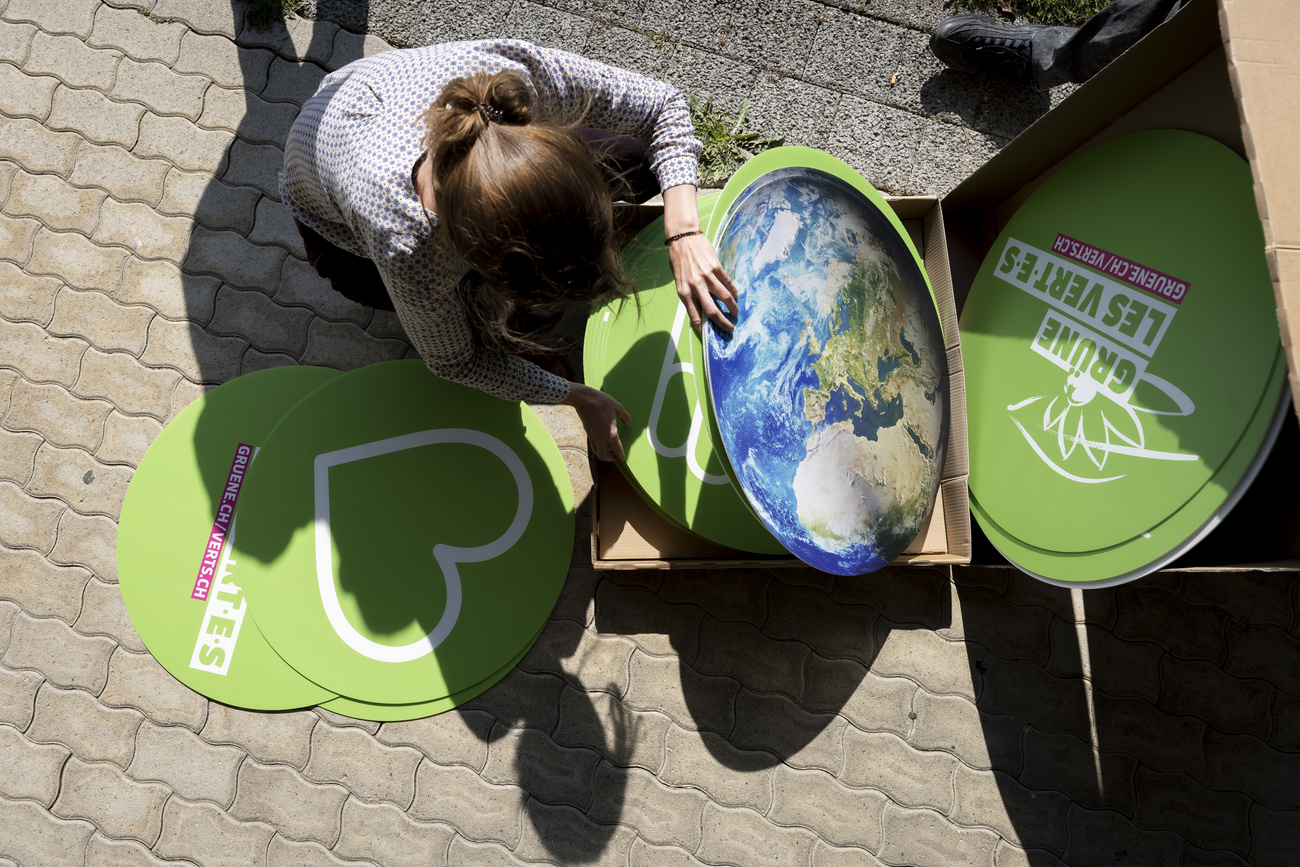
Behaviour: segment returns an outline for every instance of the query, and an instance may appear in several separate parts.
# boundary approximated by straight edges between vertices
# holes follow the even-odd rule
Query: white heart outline
[[[456,564],[491,560],[509,550],[526,531],[533,508],[533,485],[524,464],[513,450],[498,438],[478,430],[447,428],[416,432],[317,455],[314,460],[315,544],[317,580],[322,602],[329,622],[343,642],[362,655],[380,662],[408,662],[429,654],[447,638],[458,620],[462,601],[462,588]],[[519,506],[511,524],[503,535],[486,545],[470,548],[439,544],[434,546],[432,553],[443,574],[447,592],[445,609],[437,625],[423,638],[405,645],[391,646],[377,643],[358,632],[343,613],[334,583],[329,497],[329,469],[338,465],[427,445],[449,443],[466,444],[483,448],[502,460],[514,478],[519,496]]]

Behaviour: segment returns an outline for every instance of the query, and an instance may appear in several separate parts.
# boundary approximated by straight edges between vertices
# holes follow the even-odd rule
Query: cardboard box
[[[1254,179],[1256,201],[1264,228],[1266,248],[1294,396],[1300,375],[1300,153],[1292,140],[1300,130],[1300,3],[1295,0],[1195,0],[1030,127],[942,200],[942,208],[956,304],[960,311],[980,265],[999,232],[1027,197],[1062,165],[1080,153],[1106,140],[1140,130],[1166,128],[1187,130],[1214,138],[1250,162]],[[1239,536],[1232,541],[1245,561],[1276,560],[1294,556],[1296,552],[1250,546],[1247,554]],[[1256,503],[1262,496],[1252,489],[1236,508],[1243,513],[1277,510],[1279,503]],[[1294,447],[1294,419],[1289,419],[1275,450]],[[1274,483],[1267,464],[1254,488]],[[1283,503],[1297,500],[1285,481]]]
[[[894,563],[902,565],[925,565],[969,563],[971,556],[971,530],[967,491],[968,466],[964,380],[952,283],[949,272],[943,216],[935,197],[888,198],[920,252],[938,304],[947,344],[951,420],[947,460],[933,512],[916,539]],[[614,465],[599,462],[594,468],[591,553],[594,568],[606,570],[805,566],[795,558],[766,558],[709,544],[672,526],[643,501]]]

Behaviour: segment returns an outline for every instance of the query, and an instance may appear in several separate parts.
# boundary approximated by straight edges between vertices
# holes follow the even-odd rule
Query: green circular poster
[[[340,375],[337,371],[313,367],[280,367],[240,377],[198,398],[166,426],[142,459],[128,487],[119,520],[117,558],[121,590],[131,622],[149,650],[172,675],[197,692],[230,705],[259,710],[282,710],[312,705],[336,697],[333,692],[303,677],[280,658],[267,642],[249,615],[252,608],[243,589],[243,561],[233,556],[232,542],[246,497],[241,494],[246,471],[278,420],[297,402]]]
[[[1140,576],[1175,557],[1229,506],[1266,450],[1283,395],[1285,368],[1249,166],[1222,144],[1188,132],[1156,129],[1103,143],[1065,165],[1030,196],[1005,227],[980,270],[961,317],[970,440],[971,510],[992,541],[1018,566],[1049,581],[1112,583]]]
[[[564,581],[572,553],[574,525],[572,493],[565,465],[548,432],[530,408],[434,377],[418,359],[373,365],[341,377],[295,407],[273,431],[250,478],[235,549],[246,571],[246,588],[260,629],[285,660],[306,677],[347,698],[370,704],[403,705],[432,702],[470,689],[497,673],[529,644],[548,617]]]
[[[631,414],[633,424],[624,438],[626,462],[619,467],[648,502],[673,524],[706,540],[738,550],[764,554],[787,554],[778,541],[762,526],[734,489],[705,427],[704,408],[698,401],[689,346],[694,333],[677,293],[667,250],[663,244],[663,219],[653,222],[623,251],[628,274],[637,287],[637,297],[598,308],[590,315],[585,342],[587,383],[616,397]],[[702,195],[697,203],[704,222],[718,194]]]

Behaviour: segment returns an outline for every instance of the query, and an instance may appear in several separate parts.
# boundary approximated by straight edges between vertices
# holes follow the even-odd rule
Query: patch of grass
[[[748,99],[742,101],[738,115],[733,118],[729,113],[714,107],[712,97],[703,103],[692,93],[688,98],[689,111],[696,135],[703,144],[699,165],[701,186],[715,186],[726,182],[745,161],[748,157],[780,144],[784,138],[766,136],[756,132],[743,132],[747,120],[750,104]]]
[[[295,18],[306,13],[309,9],[308,5],[302,0],[250,0],[246,18],[249,25],[255,30],[264,31],[270,29],[274,24]]]
[[[1112,0],[964,0],[961,4],[997,17],[999,13],[1018,15],[1035,22],[1052,25],[1077,26],[1109,4]]]

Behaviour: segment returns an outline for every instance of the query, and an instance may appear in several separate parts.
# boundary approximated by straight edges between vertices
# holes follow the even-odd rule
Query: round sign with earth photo
[[[283,710],[313,705],[336,697],[336,693],[302,676],[274,651],[253,621],[244,587],[242,560],[233,556],[232,539],[237,531],[236,507],[246,502],[244,478],[277,422],[298,402],[341,374],[337,371],[314,367],[280,367],[242,376],[198,398],[163,429],[141,461],[129,485],[122,508],[117,537],[117,560],[121,591],[131,622],[150,652],[176,678],[202,695],[234,706],[260,710]]]
[[[1265,454],[1284,411],[1285,366],[1249,166],[1226,146],[1190,132],[1153,129],[1104,142],[1060,168],[1020,206],[985,258],[961,317],[970,437],[971,509],[990,540],[1019,568],[1050,581],[1101,586],[1138,577],[1169,562],[1192,545],[1236,500]]]
[[[704,347],[708,392],[719,436],[737,483],[762,522],[787,549],[810,565],[830,573],[855,576],[879,569],[904,552],[931,512],[942,476],[948,440],[947,361],[942,329],[928,278],[904,227],[882,196],[846,164],[821,152],[804,148],[777,148],[752,159],[728,182],[707,229],[724,267],[739,289],[739,317],[731,335],[708,327]]]
[[[277,651],[301,674],[346,698],[375,705],[408,705],[433,702],[470,690],[496,674],[532,642],[549,615],[565,579],[572,554],[574,526],[572,490],[564,461],[544,425],[528,407],[437,378],[418,359],[373,365],[342,376],[295,407],[270,435],[249,478],[235,545],[254,619]]]

